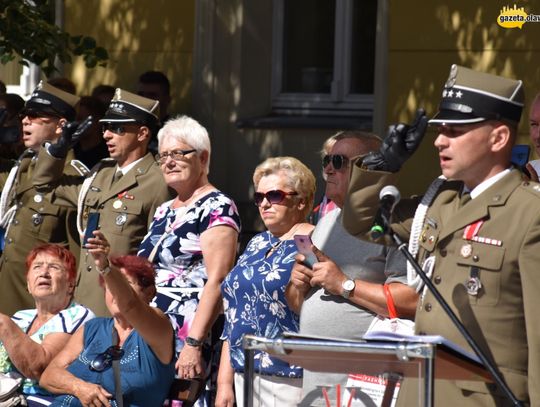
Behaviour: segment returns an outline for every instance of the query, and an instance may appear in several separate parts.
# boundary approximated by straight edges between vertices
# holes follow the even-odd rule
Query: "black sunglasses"
[[[59,118],[60,116],[50,113],[41,112],[36,110],[30,109],[25,109],[20,112],[18,116],[21,121],[26,117],[30,119],[43,118]]]
[[[114,133],[119,134],[125,133],[127,130],[127,126],[130,125],[134,126],[132,125],[140,126],[139,124],[135,123],[124,124],[108,122],[109,123],[103,123],[102,126],[102,133],[105,133],[107,130]]]
[[[195,149],[184,150],[178,149],[180,150],[173,150],[169,152],[165,152],[157,154],[156,154],[155,158],[160,164],[164,164],[169,156],[175,161],[179,161],[180,160],[186,155],[198,151]]]
[[[121,347],[117,346],[111,346],[104,352],[99,354],[90,362],[89,367],[91,371],[102,372],[107,369],[111,367],[113,361],[121,359],[124,355],[124,351]]]
[[[332,163],[332,165],[335,170],[339,170],[344,167],[347,167],[349,162],[349,158],[348,158],[343,155],[339,154],[334,154],[336,155],[325,155],[322,160],[323,169],[324,168],[329,165],[328,164]]]
[[[284,200],[286,196],[298,195],[298,192],[287,192],[280,190],[272,190],[265,193],[259,192],[254,192],[254,200],[256,206],[260,206],[265,198],[269,203],[274,204],[279,204]]]

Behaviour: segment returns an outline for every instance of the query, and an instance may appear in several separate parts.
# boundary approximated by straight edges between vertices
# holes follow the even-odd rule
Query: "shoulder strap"
[[[384,284],[383,286],[384,294],[386,299],[387,307],[389,314],[389,318],[393,319],[398,317],[393,298],[388,284]]]
[[[90,172],[89,168],[82,162],[79,160],[73,159],[75,160],[71,160],[70,164],[81,176],[85,176],[89,174]]]
[[[114,374],[115,388],[115,395],[116,403],[118,407],[123,407],[123,397],[121,385],[120,372],[120,360],[113,359],[112,365]],[[118,344],[119,342],[118,334],[114,326],[114,321],[113,324],[113,330],[112,334],[113,340],[113,345],[114,343]]]

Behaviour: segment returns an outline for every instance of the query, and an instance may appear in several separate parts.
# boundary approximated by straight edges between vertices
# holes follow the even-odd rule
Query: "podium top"
[[[367,341],[353,341],[334,338],[323,339],[310,337],[282,338],[271,339],[247,335],[244,339],[244,348],[250,350],[260,350],[282,359],[289,363],[314,371],[342,373],[360,373],[375,376],[390,372],[399,374],[405,377],[418,378],[423,376],[423,365],[427,359],[434,359],[435,365],[435,378],[439,379],[477,381],[487,382],[492,381],[490,374],[480,363],[444,344],[420,342],[371,340]]]

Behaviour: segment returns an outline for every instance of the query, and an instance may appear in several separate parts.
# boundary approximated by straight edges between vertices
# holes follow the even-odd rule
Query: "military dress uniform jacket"
[[[76,256],[80,250],[80,244],[75,222],[76,218],[76,211],[72,208],[52,203],[52,193],[39,190],[33,186],[29,172],[33,165],[31,156],[25,156],[21,161],[8,202],[8,208],[16,204],[17,209],[4,238],[5,242],[4,250],[0,259],[0,312],[10,315],[19,310],[36,307],[34,300],[27,290],[25,260],[30,250],[39,244],[54,243],[68,247]],[[64,164],[59,168],[59,172],[81,181],[88,170],[82,163],[73,160],[73,154],[69,154]],[[0,176],[1,187],[4,188],[10,168],[3,164]]]
[[[435,260],[432,281],[480,346],[499,368],[505,380],[518,399],[536,406],[540,405],[540,332],[538,315],[540,308],[540,184],[523,181],[520,172],[513,170],[474,199],[463,205],[459,201],[463,183],[455,181],[444,182],[429,208],[420,234],[418,259],[420,263],[432,255]],[[343,217],[344,225],[349,232],[359,237],[366,237],[378,207],[378,193],[383,186],[393,182],[395,175],[376,171],[367,171],[355,166]],[[435,388],[435,405],[442,406],[495,405],[510,405],[493,383],[488,385],[481,382],[461,382],[437,381]],[[419,302],[416,315],[416,331],[420,334],[439,334],[472,351],[429,291]],[[408,240],[413,216],[420,199],[404,199],[398,203],[394,212],[392,227],[404,240]],[[468,294],[463,284],[475,274],[483,286],[476,295]],[[413,397],[401,405],[418,405],[418,400]]]
[[[157,207],[173,197],[165,182],[161,171],[151,154],[146,154],[140,162],[114,184],[113,179],[117,166],[116,160],[104,159],[93,170],[91,182],[84,197],[79,198],[82,186],[80,182],[75,184],[67,177],[61,177],[59,169],[62,161],[50,156],[46,151],[42,151],[34,176],[34,184],[45,185],[53,189],[54,201],[74,207],[78,206],[84,229],[89,214],[95,212],[100,213],[99,226],[111,245],[111,254],[116,255],[136,254],[140,243],[145,235]],[[105,305],[103,290],[98,284],[98,274],[94,270],[94,259],[83,247],[80,254],[78,283],[75,293],[75,299],[80,303],[92,309],[97,316],[109,315]]]

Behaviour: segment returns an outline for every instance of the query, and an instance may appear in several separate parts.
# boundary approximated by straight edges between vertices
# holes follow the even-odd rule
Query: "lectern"
[[[361,373],[374,376],[390,374],[422,379],[423,383],[422,399],[424,406],[433,406],[434,379],[477,381],[487,382],[492,381],[488,372],[482,365],[465,355],[443,344],[421,342],[389,341],[343,341],[338,339],[288,338],[271,339],[247,335],[244,339],[245,365],[245,373],[244,402],[246,407],[253,407],[254,355],[255,351],[265,351],[292,364],[304,367],[309,370],[338,373]],[[392,398],[385,397],[388,403]]]

